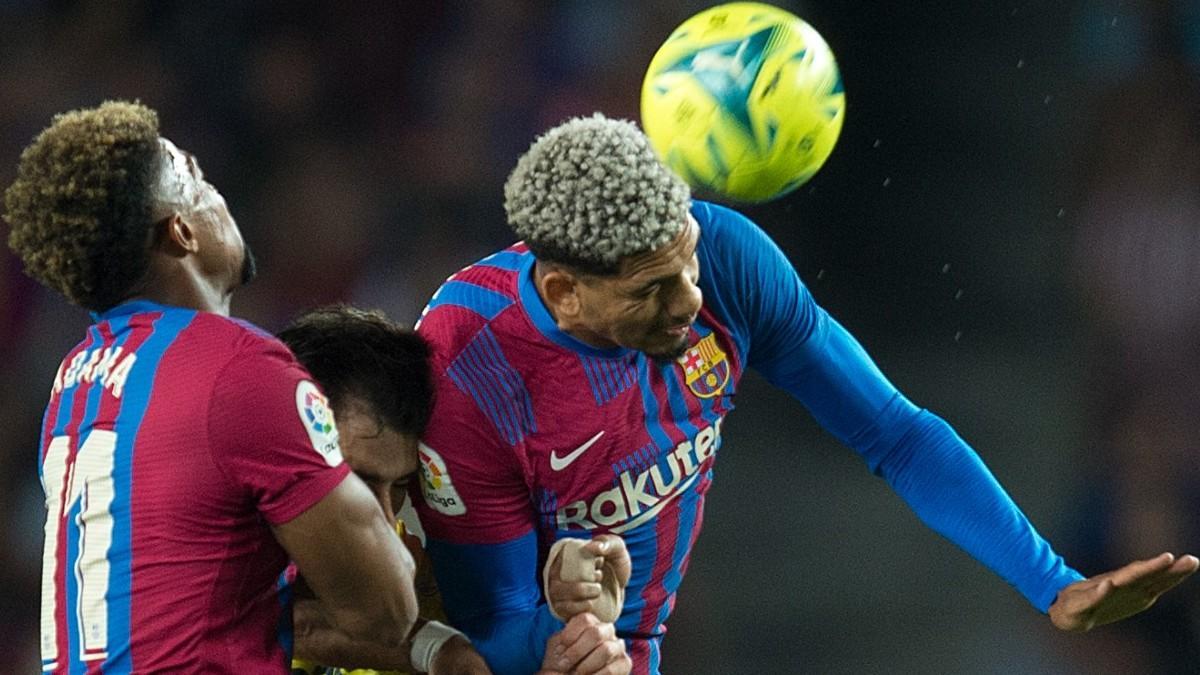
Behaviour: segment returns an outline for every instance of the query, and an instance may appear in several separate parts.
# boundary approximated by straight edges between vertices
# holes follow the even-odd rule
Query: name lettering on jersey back
[[[598,494],[589,501],[575,501],[559,509],[556,514],[557,528],[562,529],[579,528],[590,530],[603,526],[613,533],[620,533],[633,528],[654,517],[671,501],[691,487],[699,475],[699,469],[715,450],[720,441],[720,429],[724,418],[719,418],[714,424],[700,430],[693,439],[683,441],[649,468],[636,472],[633,468],[622,472],[615,487]]]
[[[113,397],[120,398],[125,384],[137,358],[136,353],[123,354],[123,348],[118,345],[81,351],[71,358],[69,364],[65,359],[60,365],[53,382],[52,394],[58,394],[81,383],[100,382],[102,387],[109,389]]]

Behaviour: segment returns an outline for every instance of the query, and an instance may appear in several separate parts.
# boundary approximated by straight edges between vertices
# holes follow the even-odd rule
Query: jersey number
[[[110,567],[107,555],[112,541],[113,519],[110,509],[114,494],[113,471],[116,433],[106,430],[92,430],[82,444],[73,462],[69,462],[71,442],[69,436],[56,436],[49,443],[43,465],[43,485],[46,496],[47,513],[43,560],[41,619],[41,651],[43,671],[57,668],[58,650],[55,618],[59,612],[56,580],[60,575],[60,560],[67,565],[75,580],[74,606],[66,609],[75,612],[79,632],[80,661],[105,659],[107,650],[107,593],[110,580]],[[64,515],[70,514],[78,503],[79,509],[74,521],[79,533],[74,552],[67,536],[64,542],[65,550],[59,550],[60,527],[65,526]],[[75,553],[74,560],[69,559],[70,553]]]

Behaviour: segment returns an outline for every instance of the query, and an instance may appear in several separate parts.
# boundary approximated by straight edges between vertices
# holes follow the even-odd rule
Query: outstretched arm
[[[1177,585],[1200,568],[1200,561],[1195,556],[1185,555],[1178,558],[1168,552],[1154,558],[1135,562],[1121,568],[1070,584],[1061,590],[1048,612],[1052,622],[1059,629],[1075,632],[1082,632],[1132,616],[1152,606],[1160,595]]]
[[[700,252],[709,259],[708,268],[722,270],[721,284],[705,288],[706,300],[719,308],[748,350],[748,363],[801,401],[824,427],[862,456],[872,471],[882,476],[928,526],[950,539],[1017,588],[1040,612],[1056,604],[1053,616],[1058,626],[1072,630],[1117,619],[1147,608],[1157,596],[1191,573],[1196,563],[1189,557],[1154,564],[1137,563],[1089,581],[1069,567],[1040,535],[991,474],[975,452],[940,418],[911,404],[888,382],[855,339],[816,304],[783,254],[756,225],[735,212],[708,204],[694,210],[706,231]]]

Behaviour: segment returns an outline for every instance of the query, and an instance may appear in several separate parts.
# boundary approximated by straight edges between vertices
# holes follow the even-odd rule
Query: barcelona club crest
[[[721,394],[728,382],[730,374],[730,367],[726,355],[717,344],[715,334],[710,333],[686,351],[684,355],[677,359],[684,372],[686,384],[696,396],[703,398],[711,398]]]

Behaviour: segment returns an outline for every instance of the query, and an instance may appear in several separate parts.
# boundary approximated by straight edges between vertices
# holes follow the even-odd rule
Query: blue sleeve
[[[427,546],[447,616],[451,624],[465,633],[496,675],[527,675],[540,669],[547,639],[565,625],[551,615],[546,604],[542,603],[538,570],[536,533],[531,532],[512,541],[496,544],[454,544],[428,539]]]
[[[732,210],[699,202],[692,210],[701,226],[701,286],[707,302],[728,321],[749,365],[802,402],[824,428],[861,455],[872,472],[883,477],[925,524],[949,539],[1014,586],[1039,610],[1045,612],[1063,586],[1082,578],[1044,540],[991,474],[972,448],[942,419],[913,405],[886,379],[853,336],[817,305],[785,256],[758,226]]]

